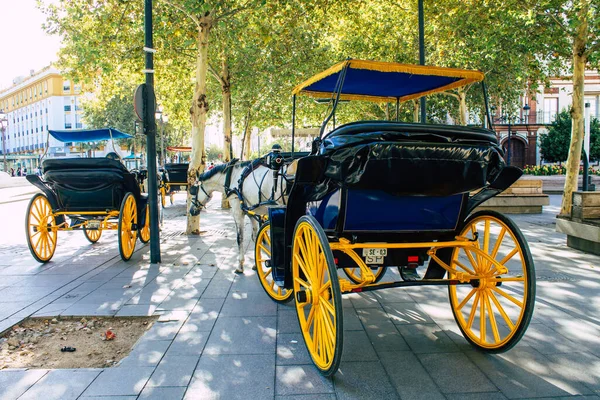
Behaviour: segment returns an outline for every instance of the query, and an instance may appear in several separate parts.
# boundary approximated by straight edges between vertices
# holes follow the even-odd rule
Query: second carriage
[[[133,255],[137,238],[145,244],[150,238],[149,209],[146,194],[141,193],[137,175],[128,171],[120,161],[104,157],[96,158],[80,158],[48,159],[43,161],[42,166],[43,176],[28,175],[27,180],[41,191],[33,196],[28,206],[25,219],[26,239],[32,255],[38,262],[44,263],[50,261],[54,254],[57,244],[59,231],[82,231],[88,241],[95,244],[106,230],[117,230],[120,256],[124,260],[129,260]],[[126,138],[130,136],[114,129],[96,129],[94,130],[62,131],[49,131],[53,136],[62,142],[85,142]]]

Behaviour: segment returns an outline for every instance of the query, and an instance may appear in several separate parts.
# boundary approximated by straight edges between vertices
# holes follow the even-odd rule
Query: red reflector
[[[352,289],[352,292],[356,293],[361,292],[364,290],[361,288],[354,288],[356,289]]]
[[[334,258],[334,263],[337,265],[339,262],[338,258]]]
[[[408,262],[418,262],[419,260],[419,256],[408,256]]]

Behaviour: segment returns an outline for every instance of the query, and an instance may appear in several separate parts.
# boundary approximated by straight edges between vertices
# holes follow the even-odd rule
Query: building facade
[[[514,115],[503,115],[499,109],[494,117],[495,123],[494,128],[506,152],[507,159],[510,152],[510,164],[521,168],[527,165],[539,165],[543,163],[542,155],[540,151],[540,145],[541,137],[548,132],[548,127],[556,118],[557,114],[571,108],[573,87],[571,77],[558,77],[550,79],[550,87],[540,86],[534,97],[521,99],[521,106],[519,112]],[[584,102],[590,104],[590,116],[600,120],[600,76],[597,71],[586,71],[585,79]]]
[[[83,95],[81,87],[63,78],[59,71],[51,67],[47,67],[37,72],[31,71],[28,76],[16,78],[11,87],[0,91],[0,109],[6,113],[8,122],[4,137],[8,165],[16,170],[18,167],[26,168],[31,171],[39,165],[41,157],[45,154],[50,157],[60,157],[68,155],[72,150],[78,150],[69,143],[61,143],[48,134],[48,130],[83,129],[81,99]]]

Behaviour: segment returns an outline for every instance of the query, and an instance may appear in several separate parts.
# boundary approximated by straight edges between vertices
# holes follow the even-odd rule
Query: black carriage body
[[[187,186],[187,175],[189,164],[187,163],[169,163],[164,165],[164,170],[163,179],[165,183],[169,183],[171,191],[177,191],[186,190]]]
[[[369,121],[353,123],[339,127],[324,138],[314,154],[299,160],[294,184],[287,205],[284,222],[273,220],[273,224],[281,224],[282,237],[273,229],[273,258],[278,277],[285,280],[285,288],[291,288],[291,250],[294,228],[301,215],[313,215],[324,229],[331,242],[343,237],[353,242],[425,242],[443,240],[453,240],[467,216],[477,205],[503,190],[519,178],[521,172],[516,168],[505,166],[502,151],[493,132],[479,128]],[[396,249],[388,252],[386,265],[406,265],[409,256],[417,256],[421,265],[426,258],[426,249]],[[438,278],[443,276],[444,270],[430,261],[426,278]],[[280,248],[284,250],[283,258],[276,254]],[[469,197],[469,192],[479,191],[476,196]]]
[[[147,195],[141,194],[135,175],[131,173],[118,161],[106,158],[80,158],[76,159],[48,159],[43,162],[43,177],[32,175],[26,176],[29,181],[44,192],[55,212],[63,212],[74,215],[80,212],[98,212],[119,211],[126,193],[130,192],[135,196],[141,226],[145,223],[145,213],[141,212],[146,207]],[[87,217],[79,215],[82,220]]]

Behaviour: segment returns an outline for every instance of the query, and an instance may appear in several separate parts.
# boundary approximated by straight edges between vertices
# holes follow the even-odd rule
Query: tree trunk
[[[209,34],[213,24],[213,20],[209,13],[199,18],[200,26],[198,33],[198,51],[196,63],[196,82],[194,94],[190,111],[192,126],[192,152],[191,159],[188,170],[188,184],[190,187],[195,183],[197,175],[203,172],[205,167],[205,146],[204,137],[208,110],[209,106],[206,91],[206,77],[208,69],[208,44]],[[200,216],[191,216],[188,212],[186,234],[200,234]],[[191,196],[188,192],[187,205],[187,210],[191,205]]]
[[[249,160],[251,159],[251,140],[252,128],[250,122],[251,118],[249,113],[247,122],[246,127],[244,150],[246,159]]]
[[[463,88],[459,88],[458,91],[459,106],[460,122],[461,125],[467,125],[468,121],[468,111],[466,101],[466,92]]]
[[[584,135],[584,119],[583,115],[584,101],[584,87],[585,67],[587,59],[585,52],[588,38],[588,20],[587,20],[589,4],[584,0],[578,16],[580,24],[577,28],[576,34],[573,41],[573,85],[572,106],[570,112],[572,119],[572,129],[570,147],[566,167],[566,176],[561,208],[560,215],[567,216],[571,214],[572,200],[572,193],[577,190],[580,160],[581,161],[582,146]]]
[[[419,122],[420,111],[419,104],[419,100],[417,99],[418,100],[413,100],[413,120],[415,123]]]
[[[244,155],[246,140],[246,138],[248,134],[249,129],[248,128],[250,124],[250,112],[249,110],[244,118],[244,125],[243,134],[241,142],[240,157],[241,160],[245,160]]]
[[[222,65],[222,74],[221,72],[222,84],[223,108],[224,127],[223,136],[224,134],[223,162],[227,163],[231,161],[231,148],[232,136],[231,113],[231,97],[230,76],[227,61],[227,57],[223,54]],[[223,196],[221,205],[222,209],[229,209],[230,207],[229,201]]]

